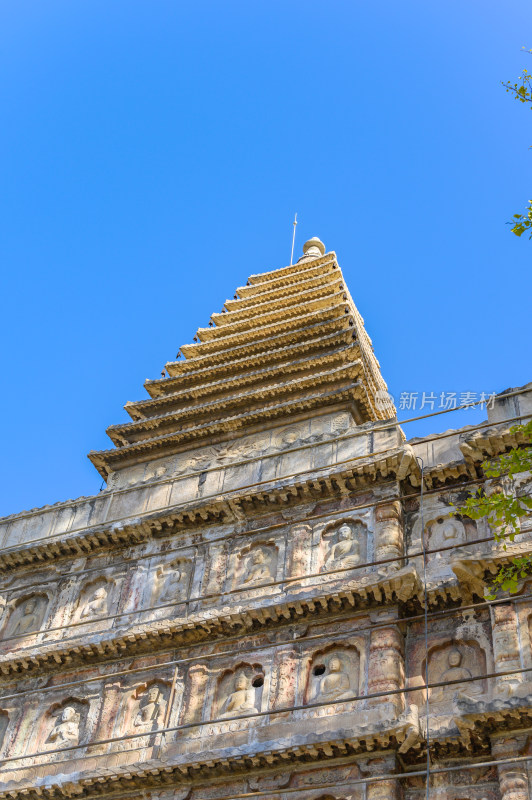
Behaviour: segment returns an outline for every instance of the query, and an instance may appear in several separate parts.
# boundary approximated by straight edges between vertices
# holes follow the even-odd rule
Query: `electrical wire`
[[[324,782],[318,785],[280,788],[272,790],[253,790],[248,792],[230,793],[231,800],[242,800],[253,797],[265,797],[269,800],[289,794],[304,792],[308,795],[309,791],[316,792],[326,789],[343,788],[377,783],[385,781],[397,781],[425,776],[425,770],[413,770],[408,772],[373,775],[361,778],[354,778],[348,781]],[[472,770],[512,764],[519,764],[532,760],[532,755],[494,759],[436,768],[432,769],[432,775],[438,775],[459,772],[465,769]],[[139,798],[139,789],[129,792],[98,794],[99,800],[109,797],[116,798]],[[197,781],[193,784],[179,781],[173,788],[197,788]],[[27,787],[16,789],[22,793],[26,793],[35,788],[34,784]],[[352,762],[357,767],[357,760]],[[233,775],[233,780],[239,777]],[[166,765],[164,771],[169,770]],[[169,787],[165,784],[165,790]]]
[[[64,747],[2,758],[0,763],[22,760],[39,756],[99,746],[115,742],[126,741],[144,737],[170,733],[221,723],[230,723],[240,720],[247,720],[274,716],[290,712],[310,710],[356,702],[409,694],[425,690],[504,677],[532,672],[532,667],[499,671],[445,681],[431,682],[426,687],[414,686],[365,694],[360,694],[345,698],[338,699],[333,702],[327,701],[302,704],[246,714],[240,714],[200,721],[183,723],[173,726],[107,738]],[[239,654],[245,657],[245,652]]]
[[[40,633],[49,633],[120,618],[136,616],[161,609],[185,605],[188,613],[188,605],[202,601],[216,599],[223,599],[228,596],[245,592],[251,592],[294,583],[299,583],[315,578],[320,579],[318,583],[302,587],[308,590],[323,585],[323,578],[332,575],[339,577],[344,573],[355,573],[373,566],[382,566],[397,562],[409,561],[418,558],[423,558],[429,555],[462,548],[469,548],[475,545],[493,541],[493,536],[483,537],[452,545],[431,549],[426,549],[423,535],[421,536],[423,549],[409,554],[365,562],[355,567],[342,567],[332,570],[285,578],[263,583],[255,587],[238,587],[214,593],[210,593],[193,597],[180,601],[164,603],[159,605],[131,611],[125,611],[70,623],[65,623],[56,627],[46,628],[5,637],[0,642],[16,640]],[[343,509],[342,512],[334,512],[342,519],[349,513],[349,509]],[[34,584],[33,587],[23,587],[25,592],[30,588],[39,589],[43,584]],[[228,541],[227,536],[221,541]],[[334,581],[325,581],[326,584]],[[209,617],[204,619],[209,622]],[[325,515],[330,518],[330,514]]]
[[[425,705],[426,713],[426,737],[427,741],[426,768],[426,800],[429,800],[430,758],[430,712],[429,689],[429,675],[428,671],[429,661],[428,626],[428,603],[427,580],[427,557],[425,537],[423,496],[424,490],[424,463],[422,457],[416,457],[421,469],[420,496],[420,518],[422,553],[423,586],[424,604],[424,635],[425,657],[425,681],[426,689],[425,693],[426,699]]]
[[[130,668],[60,684],[53,684],[46,687],[32,688],[6,695],[0,695],[0,702],[35,693],[55,692],[61,689],[71,688],[106,679],[140,673],[144,674],[152,670],[206,660],[223,656],[224,658],[242,655],[242,648],[199,654],[136,668]],[[428,617],[437,620],[466,612],[476,611],[498,605],[525,601],[532,598],[532,592],[512,600],[506,598],[482,601],[477,603],[428,613]],[[336,634],[337,639],[349,638],[354,634],[358,634],[425,620],[425,614],[423,613],[358,627],[344,634]],[[267,647],[274,650],[297,642],[291,639],[282,642],[254,645],[246,647],[246,653],[259,652]],[[325,620],[313,623],[314,628],[329,625],[333,622],[354,621],[344,615],[334,615]],[[301,645],[330,636],[330,632],[326,632],[303,636],[297,643]],[[216,639],[218,644],[224,641],[234,642],[247,638],[251,635],[247,632],[240,635]],[[196,648],[205,648],[205,642],[198,642],[185,646],[187,651]],[[123,655],[121,658],[106,660],[107,665],[125,660]]]
[[[234,540],[243,537],[248,537],[290,527],[289,523],[285,521],[253,529],[236,532],[213,538],[198,544],[183,544],[165,550],[163,555],[166,556],[186,550],[196,549],[201,546],[209,546],[216,543]],[[314,515],[305,517],[303,523],[312,522],[321,519],[334,517],[344,513],[376,507],[381,503],[373,501],[344,508],[340,511],[329,511]],[[58,578],[52,578],[32,584],[26,584],[24,588],[40,587],[56,582],[64,577],[68,577],[72,574],[68,572]],[[467,486],[480,484],[486,481],[482,478],[475,478],[467,481],[463,481],[455,487],[449,487],[449,492]],[[109,558],[109,551],[92,554],[79,554],[73,558],[88,558],[92,561],[101,558]],[[128,557],[128,561],[132,563],[155,558],[157,554],[151,553],[141,553],[140,555]],[[417,491],[412,493],[390,498],[389,502],[403,502],[414,497],[420,497]],[[82,570],[76,570],[76,576],[101,573],[101,567],[92,567]],[[425,494],[442,494],[442,487],[429,490],[425,490]],[[21,587],[5,587],[4,593],[17,592]],[[394,485],[396,481],[385,481],[380,486]],[[48,565],[42,564],[45,569]],[[0,555],[5,551],[0,550]],[[22,565],[22,570],[27,565]]]
[[[395,429],[402,425],[452,412],[466,409],[476,405],[485,404],[486,400],[482,400],[453,408],[394,422],[380,425],[376,422],[374,428],[359,431],[331,440],[337,443],[341,443],[347,440],[362,436],[366,436],[370,433],[380,432],[387,430]],[[313,472],[319,472],[333,467],[384,454],[388,452],[390,448],[366,454],[349,459],[346,459],[314,469]],[[446,438],[450,436],[456,436],[459,431],[454,430],[421,438],[419,444],[438,439]],[[498,398],[506,398],[518,395],[531,393],[525,389],[499,395]],[[487,427],[494,427],[499,423],[485,422],[471,428],[471,433]],[[26,547],[32,546],[40,542],[49,541],[51,537],[49,536],[39,537],[26,543]],[[526,419],[532,415],[526,414],[503,420],[504,424]],[[316,447],[316,442],[290,449],[291,453],[307,449]],[[262,481],[238,487],[239,491],[262,485],[269,482]],[[164,479],[160,481],[154,481],[150,483],[151,487],[162,484],[175,481],[175,477],[168,479]],[[220,491],[209,495],[202,496],[201,500],[213,499],[220,496]],[[131,515],[115,519],[108,521],[114,525],[124,520],[130,519]],[[2,553],[18,552],[19,548],[12,547],[2,549]],[[110,492],[110,496],[118,495],[130,490],[123,489]],[[226,469],[227,465],[222,465],[214,468],[208,471],[212,472]],[[295,477],[306,474],[304,472],[283,476],[284,480],[291,477]],[[150,512],[142,512],[135,515],[135,520],[144,517]],[[176,510],[180,507],[177,505],[164,508],[167,513],[172,509]],[[28,512],[27,516],[33,515],[37,513],[43,513],[42,508],[35,511]],[[179,475],[180,479],[197,475],[197,473]],[[247,463],[246,461],[230,463],[232,467]],[[69,529],[68,534],[86,529],[87,528]],[[13,518],[11,517],[2,518],[7,521]],[[24,511],[19,518],[25,518]],[[272,457],[280,455],[277,453],[270,456]]]

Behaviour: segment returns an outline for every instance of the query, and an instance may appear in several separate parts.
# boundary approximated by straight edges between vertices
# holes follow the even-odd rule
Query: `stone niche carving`
[[[269,542],[267,543],[256,543],[249,547],[245,548],[239,553],[238,560],[235,566],[235,574],[234,587],[248,588],[252,588],[275,581],[277,573],[278,551],[276,546]]]
[[[354,646],[341,647],[335,646],[324,651],[320,651],[313,656],[309,665],[305,695],[305,703],[332,703],[352,697],[360,693],[360,653]]]
[[[460,519],[443,515],[435,518],[427,522],[425,528],[427,549],[432,550],[438,550],[441,548],[458,547],[466,542],[466,532],[465,527]],[[445,550],[442,552],[428,554],[428,559],[448,559],[450,556],[450,552]]]
[[[128,699],[124,721],[124,730],[133,733],[147,733],[163,728],[169,693],[169,689],[167,685],[159,681],[155,681],[148,684],[143,684],[135,689]]]
[[[9,636],[22,636],[37,632],[41,629],[49,602],[48,596],[41,594],[32,594],[16,601],[10,614],[4,631],[4,635]]]
[[[110,599],[114,586],[113,582],[103,577],[100,577],[84,585],[79,595],[74,616],[75,621],[88,621],[108,615],[110,606]]]
[[[486,674],[486,657],[484,652],[475,641],[453,641],[434,646],[429,652],[429,665],[428,674],[430,683],[449,681],[458,681],[449,685],[431,688],[429,695],[429,702],[431,706],[444,707],[451,705],[456,694],[464,694],[472,698],[478,697],[486,691],[486,681],[470,681],[476,675]]]
[[[359,521],[347,520],[326,528],[322,535],[322,562],[320,571],[324,572],[347,568],[354,568],[366,560],[367,542],[367,532],[365,526]]]
[[[188,559],[181,558],[177,558],[165,564],[156,567],[153,579],[151,601],[154,605],[183,601],[188,595],[192,565]]]
[[[227,718],[242,714],[250,714],[261,710],[265,674],[262,665],[242,663],[230,671],[226,671],[221,677],[218,684],[214,714],[215,718]]]
[[[52,750],[78,746],[83,740],[85,727],[88,714],[88,702],[73,698],[68,699],[51,707],[44,716],[37,739],[39,750]],[[75,750],[70,756],[75,758],[80,754]]]

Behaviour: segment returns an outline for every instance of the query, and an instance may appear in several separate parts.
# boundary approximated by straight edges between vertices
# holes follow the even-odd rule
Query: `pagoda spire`
[[[314,236],[303,245],[303,254],[294,265],[250,276],[245,286],[238,288],[232,300],[226,300],[222,313],[213,313],[209,327],[197,329],[193,343],[181,346],[182,359],[165,364],[166,376],[144,383],[150,398],[125,404],[132,421],[108,427],[107,432],[115,448],[91,453],[89,457],[103,477],[128,466],[192,448],[234,438],[257,428],[281,424],[289,418],[312,414],[329,407],[349,409],[358,424],[394,417],[395,409],[387,399],[386,387],[361,317],[348,291],[334,251],[326,254],[324,244]]]

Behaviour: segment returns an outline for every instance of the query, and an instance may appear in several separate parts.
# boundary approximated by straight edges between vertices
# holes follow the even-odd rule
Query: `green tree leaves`
[[[507,541],[513,542],[520,529],[520,520],[532,512],[532,498],[525,496],[517,496],[501,489],[487,495],[482,487],[459,508],[458,512],[476,520],[486,518],[492,529],[495,541],[502,544],[505,551]],[[526,446],[522,448],[514,448],[496,458],[487,460],[481,464],[486,477],[495,478],[507,476],[511,478],[516,475],[532,469],[532,447]],[[513,558],[509,564],[501,565],[493,581],[491,589],[486,595],[486,599],[495,599],[498,590],[514,592],[518,590],[520,581],[532,575],[532,554]],[[513,426],[510,430],[512,434],[521,433],[526,442],[532,443],[532,420],[525,425]]]
[[[521,74],[514,83],[508,82],[501,82],[507,92],[511,93],[518,102],[532,106],[532,75],[524,68]],[[512,225],[511,230],[517,237],[521,237],[523,233],[527,232],[532,240],[532,200],[529,200],[529,204],[524,214],[514,214],[512,219],[508,224]],[[527,51],[532,54],[532,49]]]

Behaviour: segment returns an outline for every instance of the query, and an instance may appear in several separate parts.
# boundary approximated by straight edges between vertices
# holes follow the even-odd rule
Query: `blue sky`
[[[393,1],[192,2],[11,0],[0,5],[0,102],[4,113],[0,134],[0,258],[3,290],[1,398],[3,426],[2,514],[99,491],[101,481],[85,454],[109,446],[104,428],[125,419],[124,402],[144,398],[143,380],[155,376],[249,275],[289,263],[293,214],[298,211],[297,254],[304,240],[315,234],[335,250],[356,304],[363,315],[391,392],[492,392],[531,381],[529,296],[532,244],[511,234],[505,222],[532,197],[532,115],[503,91],[500,80],[515,79],[532,58],[519,49],[532,46],[532,5],[521,0],[506,4],[497,0]],[[406,428],[409,436],[477,421],[482,415],[470,410]]]

